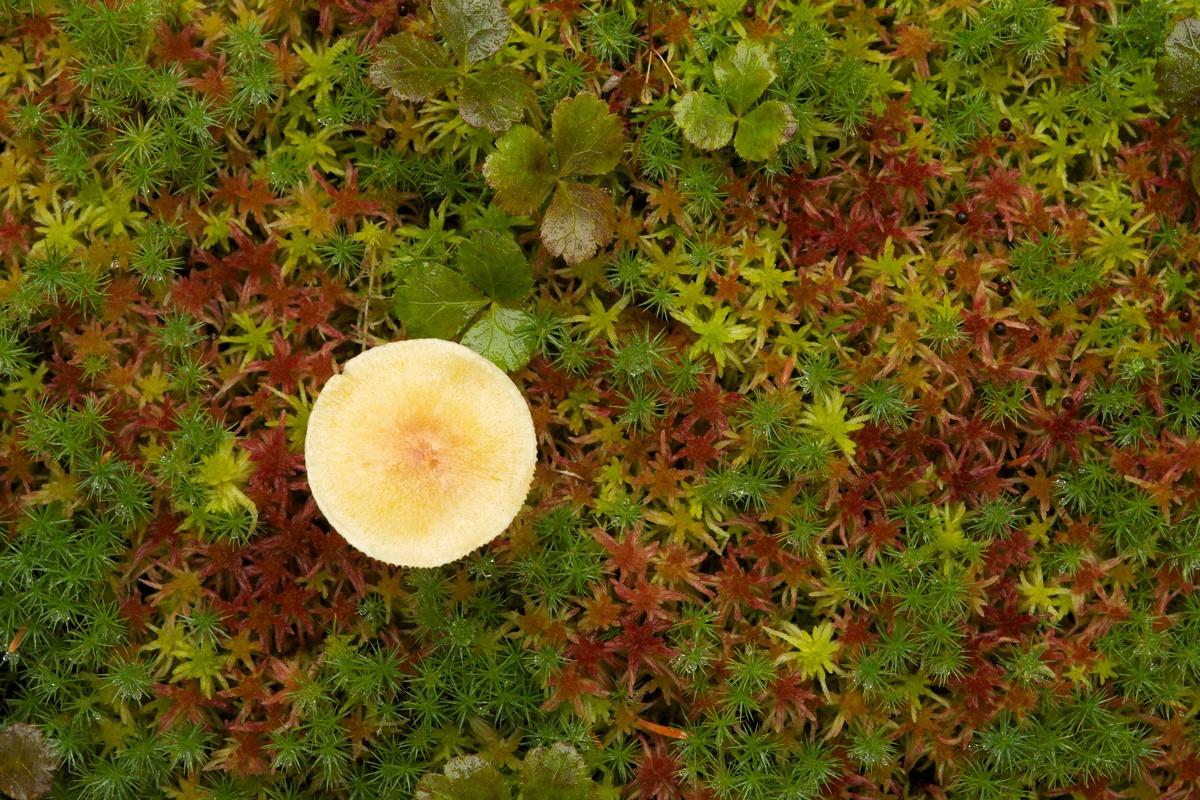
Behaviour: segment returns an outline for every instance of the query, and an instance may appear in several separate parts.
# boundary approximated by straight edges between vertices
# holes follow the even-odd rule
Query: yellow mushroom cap
[[[528,405],[514,382],[488,359],[461,345],[436,338],[387,343],[354,357],[322,389],[311,411],[306,434],[306,460],[309,484],[316,503],[331,525],[353,546],[375,558],[398,566],[431,567],[454,561],[503,533],[518,513],[530,489],[537,457],[536,436]]]

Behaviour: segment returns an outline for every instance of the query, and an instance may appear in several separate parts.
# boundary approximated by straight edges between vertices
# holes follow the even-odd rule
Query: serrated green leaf
[[[395,312],[404,323],[410,338],[433,338],[454,339],[488,301],[461,276],[441,265],[427,265],[410,273],[395,295]]]
[[[1168,36],[1165,42],[1167,55],[1157,62],[1155,73],[1160,95],[1170,112],[1188,116],[1200,116],[1200,19],[1191,18],[1180,21]]]
[[[444,767],[444,774],[431,773],[424,776],[416,787],[415,800],[510,800],[510,791],[502,775],[484,759],[476,755],[470,755],[452,758]]]
[[[391,37],[379,43],[375,50],[376,59],[370,69],[369,76],[372,83],[379,88],[390,89],[393,94],[403,99],[416,102],[425,101],[440,91],[458,74],[447,57],[444,49],[435,43],[422,39],[411,33],[405,32]]]
[[[721,96],[740,118],[763,93],[777,75],[773,59],[762,44],[751,40],[742,40],[735,46],[727,49],[714,63],[714,76]]]
[[[532,104],[535,97],[533,89],[520,69],[506,65],[471,72],[466,78],[458,98],[459,111],[464,121],[476,128],[486,127],[494,133],[504,132],[522,118],[524,110]]]
[[[483,172],[488,185],[496,190],[495,203],[508,214],[517,215],[530,214],[537,210],[554,184],[555,177],[549,156],[549,145],[541,135],[526,125],[514,125],[497,143],[497,149],[485,161]]]
[[[16,800],[37,800],[47,795],[53,787],[55,763],[52,750],[39,728],[33,725],[17,722],[0,731],[0,791]]]
[[[614,203],[608,193],[596,186],[562,181],[559,184],[541,225],[541,238],[551,254],[563,257],[568,264],[577,264],[593,256],[598,248],[611,241],[615,228],[616,218]]]
[[[519,332],[531,319],[523,312],[494,306],[474,325],[464,335],[460,343],[489,359],[507,373],[522,369],[528,362],[532,353],[533,341],[531,335]]]
[[[734,143],[737,153],[744,159],[751,161],[763,161],[772,157],[781,145],[793,135],[796,129],[795,117],[789,107],[781,101],[767,101],[757,106],[739,122]]]
[[[609,112],[608,104],[593,94],[582,94],[575,97],[561,101],[554,110],[552,117],[552,141],[557,152],[559,177],[604,174],[617,167],[624,149],[624,134],[619,117]]]
[[[716,150],[728,144],[733,135],[736,119],[729,111],[725,103],[704,91],[692,91],[685,94],[676,105],[674,109],[674,118],[688,141],[702,150]]]
[[[597,800],[600,788],[590,776],[584,760],[573,747],[564,743],[558,743],[549,748],[539,747],[528,753],[522,765],[522,795],[525,800]]]
[[[432,0],[432,9],[442,33],[459,60],[474,64],[492,55],[504,45],[510,33],[510,20],[500,0]]]
[[[491,231],[479,231],[459,246],[457,256],[459,268],[466,279],[486,295],[497,300],[521,300],[533,289],[532,269],[526,257],[511,236]]]

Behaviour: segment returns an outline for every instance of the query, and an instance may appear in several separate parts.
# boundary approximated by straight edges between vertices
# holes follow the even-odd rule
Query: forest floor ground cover
[[[1199,135],[1187,116],[1200,111],[1200,26],[1191,0],[803,0],[662,2],[329,0],[0,0],[0,791],[15,798],[277,800],[395,798],[546,798],[1188,798],[1200,794],[1200,508],[1200,349],[1196,349]],[[323,519],[305,483],[305,431],[315,397],[346,360],[379,343],[424,336],[460,341],[504,368],[529,400],[540,456],[527,504],[504,536],[440,569],[399,569],[358,554]]]

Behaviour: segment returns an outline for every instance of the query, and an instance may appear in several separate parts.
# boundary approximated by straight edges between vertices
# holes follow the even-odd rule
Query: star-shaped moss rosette
[[[761,43],[745,40],[724,51],[713,65],[715,93],[699,90],[688,91],[674,107],[674,118],[688,141],[702,150],[711,151],[725,147],[732,140],[737,154],[748,161],[764,161],[771,158],[782,144],[788,141],[796,130],[796,121],[793,113],[785,102],[773,100],[755,104],[778,75],[773,57]]]
[[[355,356],[323,387],[309,417],[304,450],[311,493],[326,519],[352,546],[381,561],[400,566],[434,567],[459,559],[502,533],[517,515],[531,486],[537,455],[536,437],[529,407],[516,385],[491,362],[463,345],[438,339],[421,339],[388,343]]]
[[[514,215],[534,214],[540,211],[548,194],[551,198],[542,218],[540,229],[542,241],[553,255],[562,256],[568,264],[579,264],[611,241],[616,223],[615,207],[610,195],[602,188],[570,179],[608,174],[618,165],[624,150],[625,139],[620,118],[609,112],[607,104],[594,94],[583,94],[559,102],[552,115],[550,142],[540,133],[525,125],[516,125],[497,142],[497,149],[484,163],[484,174],[489,186],[496,190],[495,203],[506,213]]]
[[[389,89],[396,96],[412,102],[423,102],[447,89],[456,97],[460,115],[465,122],[476,128],[486,127],[494,133],[507,131],[521,116],[534,99],[533,89],[520,69],[510,65],[497,65],[481,68],[475,66],[495,54],[508,39],[511,21],[499,0],[432,0],[431,7],[438,25],[457,63],[451,60],[444,47],[407,31],[383,40],[375,50],[376,60],[370,71],[370,79],[378,88]]]
[[[461,343],[487,358],[507,372],[514,372],[528,364],[533,344],[531,338],[520,332],[530,316],[512,305],[528,296],[533,286],[532,269],[520,248],[510,236],[491,231],[479,231],[458,245],[456,253],[456,270],[437,264],[426,264],[410,269],[394,295],[395,314],[404,322],[407,334],[413,338],[456,339],[465,328]]]

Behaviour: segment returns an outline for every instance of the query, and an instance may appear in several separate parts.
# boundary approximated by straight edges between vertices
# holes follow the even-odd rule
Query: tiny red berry
[[[965,225],[969,220],[969,214],[965,210],[961,210],[956,213],[955,218],[956,222],[960,225]]]
[[[999,122],[999,129],[1003,132],[1008,133],[1012,128],[1012,121],[1008,118],[1002,118]]]
[[[857,349],[860,355],[867,356],[871,351],[871,346],[869,342],[863,341],[858,344]]]
[[[1179,311],[1177,316],[1180,321],[1185,324],[1189,323],[1192,318],[1192,313],[1189,308],[1184,308]]]
[[[393,141],[396,137],[396,133],[395,129],[390,128],[385,130],[384,136],[385,140],[389,142]]]
[[[996,288],[997,294],[1001,297],[1007,297],[1010,295],[1012,288],[1011,284],[1007,281],[999,281]]]
[[[945,273],[945,277],[947,281],[954,282],[957,278],[957,270],[951,267],[946,269]]]
[[[1074,409],[1076,405],[1076,401],[1074,397],[1070,396],[1065,396],[1061,402],[1062,407],[1068,411]]]
[[[674,248],[676,244],[675,237],[668,235],[661,240],[661,247],[664,253],[670,253]]]
[[[993,327],[993,332],[998,336],[1004,336],[1007,332],[1007,327],[1005,323],[1001,321],[997,321]]]
[[[873,129],[868,127],[862,132],[861,137],[864,140],[869,142],[873,140],[875,135]]]
[[[750,19],[754,17],[756,12],[755,5],[748,3],[741,9],[745,18]]]

